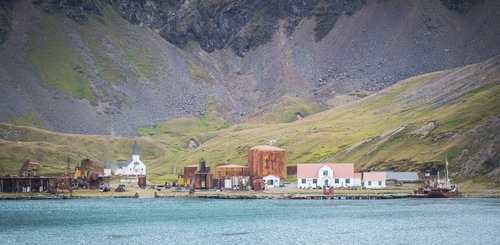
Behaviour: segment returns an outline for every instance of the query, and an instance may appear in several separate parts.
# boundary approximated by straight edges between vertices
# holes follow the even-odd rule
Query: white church
[[[111,175],[111,170],[113,173],[113,175],[126,176],[131,176],[146,175],[146,165],[140,160],[140,156],[137,142],[135,141],[132,155],[126,162],[122,163],[118,163],[112,168],[108,160],[106,162],[104,170],[104,175],[107,176]]]

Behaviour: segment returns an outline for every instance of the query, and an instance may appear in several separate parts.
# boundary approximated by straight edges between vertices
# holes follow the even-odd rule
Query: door
[[[232,180],[230,179],[226,179],[225,182],[224,188],[229,189],[233,188],[232,187]]]
[[[325,187],[329,187],[329,183],[328,179],[325,179],[324,181],[324,185]]]

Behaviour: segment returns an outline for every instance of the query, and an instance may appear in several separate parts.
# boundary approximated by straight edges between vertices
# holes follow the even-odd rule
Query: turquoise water
[[[0,244],[7,244],[71,244],[221,244],[403,244],[500,244],[500,199],[463,199],[410,199],[388,200],[220,200],[198,199],[93,199],[71,200],[9,201],[0,201]]]

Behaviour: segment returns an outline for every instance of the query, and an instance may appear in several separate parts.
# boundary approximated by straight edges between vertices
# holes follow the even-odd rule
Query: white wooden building
[[[297,172],[298,188],[322,188],[323,186],[328,187],[332,186],[335,187],[350,187],[356,185],[356,181],[354,173],[354,163],[314,163],[310,164],[297,164]]]
[[[265,184],[265,187],[266,189],[269,188],[279,187],[280,185],[280,177],[273,175],[268,175],[264,177],[263,176],[263,180]]]
[[[362,182],[362,187],[369,189],[384,188],[386,187],[386,172],[384,171],[375,171],[373,172],[363,172],[362,175],[363,175]]]

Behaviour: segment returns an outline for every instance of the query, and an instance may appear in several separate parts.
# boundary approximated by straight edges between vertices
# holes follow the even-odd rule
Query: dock
[[[369,200],[390,199],[419,198],[411,194],[380,194],[376,195],[370,194],[346,194],[332,195],[306,194],[273,194],[255,193],[250,194],[229,194],[231,195],[223,194],[200,194],[180,196],[176,195],[158,195],[154,198],[190,198],[213,199],[279,199],[302,200]]]

